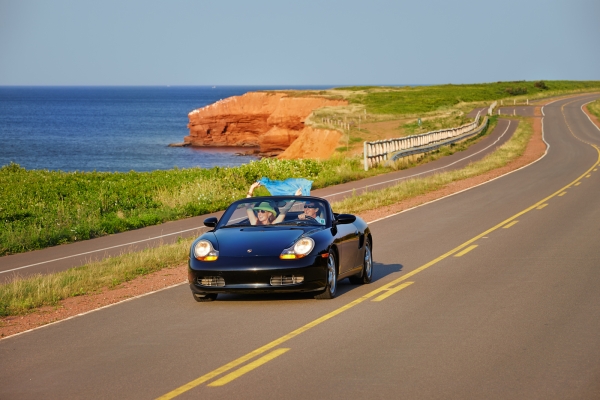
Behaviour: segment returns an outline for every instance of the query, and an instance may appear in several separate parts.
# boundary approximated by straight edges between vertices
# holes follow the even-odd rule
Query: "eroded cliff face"
[[[341,135],[338,131],[321,130],[305,127],[304,121],[313,110],[321,107],[347,105],[346,101],[312,97],[291,97],[284,93],[273,93],[251,92],[244,95],[231,97],[188,113],[190,134],[183,139],[193,146],[238,146],[259,147],[261,154],[272,156],[284,153],[292,143],[300,140],[295,151],[288,154],[285,158],[328,158],[333,152]],[[327,143],[329,152],[320,149],[314,156],[308,153],[313,146],[307,146],[306,153],[302,151],[302,142],[308,138],[311,143],[317,141],[320,136],[327,138],[322,147]],[[330,144],[337,135],[334,145]]]

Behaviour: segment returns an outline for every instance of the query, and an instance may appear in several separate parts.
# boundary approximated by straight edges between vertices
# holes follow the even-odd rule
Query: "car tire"
[[[373,271],[373,264],[371,246],[368,238],[365,243],[365,250],[363,264],[363,269],[359,274],[349,277],[350,282],[353,284],[366,284],[371,283],[372,279]]]
[[[210,294],[203,294],[203,295],[195,293],[191,293],[193,294],[193,298],[198,302],[207,302],[214,301],[217,297],[218,294],[214,293]]]
[[[337,287],[337,262],[335,253],[332,251],[330,251],[328,256],[327,263],[327,283],[325,291],[315,296],[315,299],[330,299],[334,298],[336,293]]]

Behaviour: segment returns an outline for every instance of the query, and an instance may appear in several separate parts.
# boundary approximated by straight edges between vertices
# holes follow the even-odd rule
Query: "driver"
[[[297,215],[299,219],[312,219],[318,222],[319,224],[324,225],[326,220],[320,216],[321,209],[318,203],[313,201],[307,201],[304,205],[304,214]]]

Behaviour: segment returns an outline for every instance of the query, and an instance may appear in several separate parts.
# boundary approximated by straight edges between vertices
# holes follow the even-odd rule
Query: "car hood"
[[[224,257],[279,256],[285,248],[289,247],[302,235],[310,231],[315,231],[314,227],[307,228],[301,227],[296,227],[292,228],[288,227],[283,228],[273,227],[245,227],[243,228],[226,228],[215,231],[214,234],[218,242],[219,256]]]

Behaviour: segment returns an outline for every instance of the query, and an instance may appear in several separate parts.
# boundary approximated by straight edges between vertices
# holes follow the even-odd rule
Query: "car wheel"
[[[337,286],[337,265],[335,253],[332,251],[330,251],[328,256],[327,267],[327,285],[325,291],[315,296],[316,299],[331,299],[335,297]]]
[[[218,294],[214,293],[210,294],[206,294],[200,295],[202,294],[193,293],[193,295],[194,299],[198,302],[207,302],[214,301],[217,297]]]
[[[360,274],[353,276],[349,278],[351,283],[356,284],[367,284],[372,282],[373,266],[372,255],[370,243],[367,239],[365,246],[365,250],[363,264],[363,268]]]

